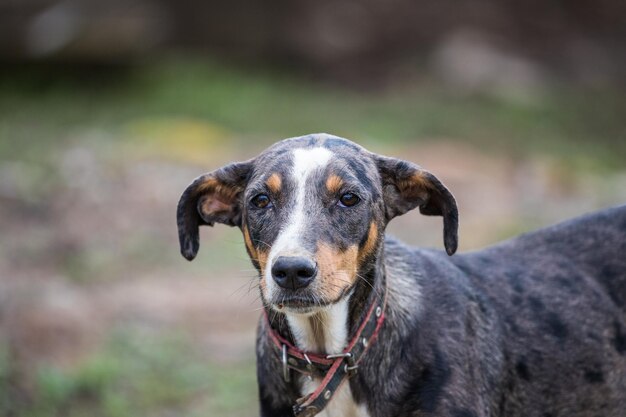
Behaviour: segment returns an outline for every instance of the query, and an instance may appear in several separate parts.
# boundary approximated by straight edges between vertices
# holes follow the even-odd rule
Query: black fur
[[[253,160],[246,171],[237,169],[235,175],[210,173],[236,189],[235,207],[226,218],[208,219],[195,211],[200,197],[192,184],[184,193],[177,213],[183,255],[193,258],[198,249],[197,226],[219,220],[231,225],[247,225],[256,249],[272,245],[292,206],[289,196],[294,187],[286,173],[291,150],[301,147],[324,146],[337,156],[308,190],[310,224],[303,236],[312,249],[318,240],[339,249],[355,245],[363,249],[372,222],[380,228],[373,252],[358,264],[359,279],[350,289],[348,332],[353,335],[361,321],[365,307],[388,287],[387,318],[377,338],[364,357],[356,376],[348,381],[355,403],[365,406],[369,417],[437,416],[442,417],[626,417],[626,206],[609,209],[527,234],[480,251],[450,256],[441,251],[411,248],[383,235],[387,221],[416,207],[425,215],[441,215],[444,220],[444,244],[449,255],[457,248],[458,213],[453,196],[436,177],[411,163],[373,154],[344,139],[322,134],[281,141]],[[268,324],[263,317],[259,324],[257,340],[257,372],[262,417],[291,417],[291,406],[301,394],[299,377],[287,384],[283,379],[278,353],[268,336]],[[324,177],[330,172],[339,173],[348,185],[362,196],[362,204],[350,211],[337,211],[333,204],[335,196],[324,194]],[[259,192],[268,192],[263,184],[272,172],[284,173],[281,194],[272,197],[278,209],[256,213],[246,203]],[[265,305],[272,326],[288,340],[295,342],[284,314]],[[425,182],[408,186],[402,182],[417,173]]]

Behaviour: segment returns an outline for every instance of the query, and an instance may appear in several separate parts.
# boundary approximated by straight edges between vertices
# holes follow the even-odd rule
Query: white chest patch
[[[299,348],[307,352],[331,354],[341,353],[348,343],[347,336],[348,303],[349,297],[345,297],[344,299],[328,307],[314,315],[286,314],[289,325]]]
[[[347,327],[348,323],[348,310],[349,296],[319,313],[314,317],[294,314],[287,314],[288,323],[299,348],[305,351],[320,353],[340,353],[348,343]],[[353,398],[348,381],[345,381],[322,412],[317,416],[324,417],[369,417],[366,407],[357,405]],[[315,391],[321,382],[320,378],[312,381],[304,376],[301,380],[301,395],[306,395]]]

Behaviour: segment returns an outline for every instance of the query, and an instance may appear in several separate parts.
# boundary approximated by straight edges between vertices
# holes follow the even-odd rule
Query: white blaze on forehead
[[[306,221],[305,208],[306,186],[307,180],[311,174],[317,170],[326,166],[332,157],[332,152],[325,148],[319,147],[306,149],[300,148],[292,151],[293,166],[289,174],[296,185],[295,190],[295,203],[291,212],[284,226],[281,230],[269,253],[266,271],[266,280],[267,288],[270,294],[274,291],[275,284],[271,275],[271,267],[275,258],[284,251],[292,251],[296,253],[301,250],[299,238],[303,231]]]

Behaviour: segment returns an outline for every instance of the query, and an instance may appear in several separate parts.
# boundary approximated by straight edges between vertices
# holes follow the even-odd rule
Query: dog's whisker
[[[242,294],[244,296],[251,291],[250,290],[250,289],[253,284],[254,286],[255,279],[254,277],[247,280],[237,288],[229,294],[229,298],[244,290],[246,286],[248,286],[248,290]]]
[[[267,307],[263,306],[261,306],[256,308],[245,310],[243,310],[247,313],[252,313],[260,311],[262,311]]]
[[[255,239],[254,242],[260,243],[266,246],[266,247],[271,249],[271,245],[270,244],[259,239]]]
[[[377,298],[381,301],[384,299],[384,295],[382,294],[381,290],[376,288],[364,277],[357,273],[356,274],[356,275],[359,279],[367,284],[372,290],[375,294]]]

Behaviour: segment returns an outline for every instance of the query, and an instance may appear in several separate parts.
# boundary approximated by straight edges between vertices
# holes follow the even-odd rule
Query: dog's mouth
[[[273,308],[278,311],[301,314],[305,314],[312,313],[329,305],[331,302],[319,298],[312,295],[301,294],[303,295],[292,295],[280,297],[278,301],[272,303]]]
[[[286,313],[305,314],[309,314],[314,313],[338,302],[351,292],[351,288],[345,288],[336,299],[330,300],[308,291],[300,293],[284,294],[276,297],[274,301],[271,302],[271,306],[277,311]]]

